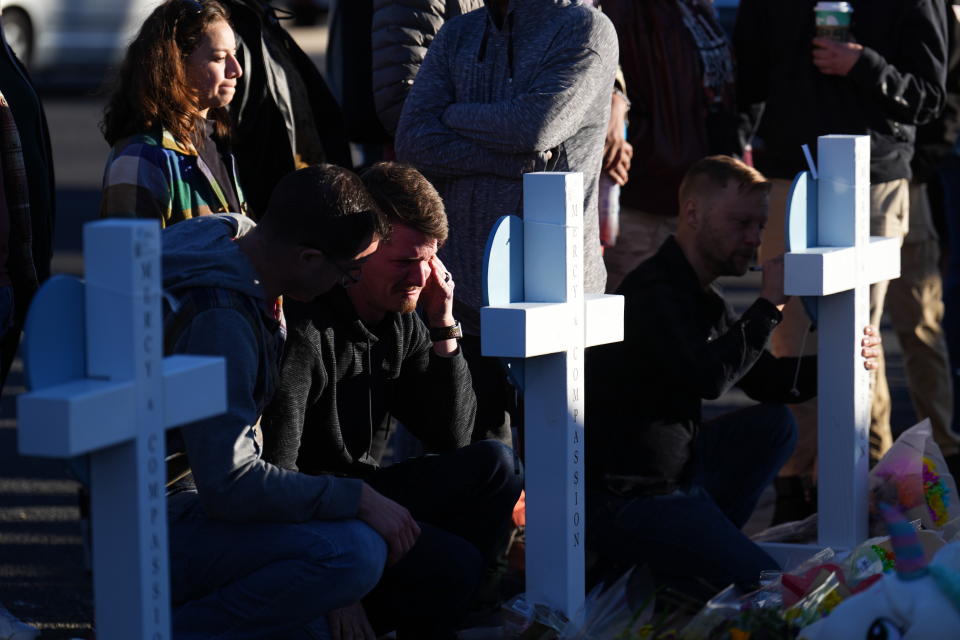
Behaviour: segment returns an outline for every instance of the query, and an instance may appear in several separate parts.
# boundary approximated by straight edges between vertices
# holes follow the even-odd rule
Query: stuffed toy
[[[881,504],[881,510],[888,527],[896,559],[896,573],[887,574],[868,589],[843,601],[829,615],[802,630],[799,640],[957,640],[960,636],[960,543],[949,544],[939,550],[928,565],[914,529],[898,509]]]

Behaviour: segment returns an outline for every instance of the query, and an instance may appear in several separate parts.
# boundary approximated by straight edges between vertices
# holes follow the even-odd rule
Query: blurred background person
[[[943,289],[941,313],[943,333],[948,347],[953,398],[953,411],[947,430],[938,430],[935,425],[934,434],[939,443],[946,436],[955,438],[960,431],[960,413],[957,400],[960,395],[960,150],[957,145],[960,128],[960,0],[948,0],[946,10],[948,49],[947,96],[944,112],[937,121],[920,129],[918,133],[918,147],[914,165],[916,177],[926,181],[930,212],[937,237]],[[960,477],[960,454],[954,444],[955,455],[949,456],[951,446],[940,444],[954,477]]]
[[[242,184],[250,215],[256,219],[265,211],[272,191],[279,180],[294,170],[312,165],[329,163],[348,168],[353,167],[341,108],[322,75],[317,62],[301,48],[300,43],[309,48],[308,41],[319,40],[320,26],[296,30],[304,39],[299,43],[280,20],[287,14],[267,0],[219,0],[230,11],[230,20],[237,37],[237,56],[243,71],[237,82],[236,94],[229,107],[233,126],[232,149],[238,169],[238,181]],[[305,21],[316,19],[317,3],[312,0],[291,1],[286,5]]]
[[[624,277],[658,250],[666,238],[676,230],[679,184],[691,164],[710,154],[739,155],[733,60],[727,39],[709,0],[603,0],[600,6],[616,27],[620,49],[620,66],[623,71],[629,103],[627,140],[632,146],[632,159],[627,164],[629,173],[622,181],[619,238],[604,251],[608,293],[616,290]],[[614,168],[609,152],[604,160],[607,172]],[[612,120],[619,115],[615,107]]]
[[[373,0],[332,0],[328,19],[329,36],[326,54],[326,79],[343,112],[343,119],[347,138],[352,146],[353,160],[358,168],[370,166],[379,160],[392,160],[391,134],[386,131],[377,115],[374,99],[374,90],[372,38],[374,6]]]
[[[763,144],[753,152],[756,165],[771,181],[770,214],[759,251],[762,261],[785,251],[784,227],[786,200],[793,176],[807,168],[801,146],[806,143],[815,155],[820,134],[857,134],[870,136],[870,234],[902,239],[908,232],[910,163],[914,152],[916,127],[935,120],[944,106],[946,63],[945,7],[942,0],[893,0],[881,3],[850,0],[853,16],[849,32],[831,37],[817,37],[812,3],[805,0],[741,0],[734,33],[738,98],[742,113],[764,105],[757,132]],[[816,399],[790,406],[797,419],[799,434],[797,448],[776,479],[777,499],[774,523],[804,518],[817,509],[812,487],[817,453]],[[814,353],[817,340],[804,338],[812,325],[796,298],[785,306],[783,321],[771,337],[771,349],[777,357]],[[891,405],[882,356],[872,383],[870,456],[877,461],[892,444],[890,420]],[[871,285],[870,324],[879,327],[888,282]]]
[[[232,154],[229,149],[230,119],[227,108],[234,96],[242,69],[236,57],[236,39],[226,8],[215,0],[167,0],[152,12],[129,47],[102,122],[102,132],[111,149],[104,174],[101,216],[124,216],[159,219],[163,227],[199,215],[222,212],[247,213]]]
[[[49,277],[52,252],[55,205],[54,170],[49,131],[43,106],[26,70],[9,46],[3,31],[0,17],[0,243],[0,346],[0,390],[4,384],[16,355],[22,328],[30,302],[39,285]]]
[[[942,323],[944,316],[943,285],[940,268],[941,255],[939,234],[935,224],[935,217],[943,218],[943,194],[937,170],[953,149],[960,123],[960,53],[957,49],[957,38],[960,33],[960,21],[952,8],[946,12],[948,52],[946,100],[943,112],[931,122],[918,128],[914,155],[911,163],[912,177],[909,189],[909,220],[901,251],[901,276],[890,282],[884,307],[901,347],[910,398],[917,421],[930,418],[934,437],[953,475],[960,473],[960,443],[951,428],[954,412],[954,391],[948,350]],[[937,0],[947,8],[952,5],[945,0]]]

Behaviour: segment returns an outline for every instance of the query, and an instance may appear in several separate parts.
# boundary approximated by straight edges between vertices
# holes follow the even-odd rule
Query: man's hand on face
[[[821,73],[827,75],[846,76],[857,62],[862,54],[863,46],[859,44],[850,42],[838,42],[828,38],[819,37],[814,39],[813,63]]]
[[[366,523],[385,539],[388,545],[387,566],[391,566],[401,559],[414,545],[421,529],[406,508],[381,494],[364,482],[361,491],[359,510],[357,516],[360,520]]]
[[[879,364],[877,360],[880,354],[881,348],[881,339],[879,329],[871,325],[865,326],[863,332],[864,336],[861,341],[861,355],[864,359],[863,367],[867,370],[874,370],[878,368]]]
[[[357,603],[346,607],[328,612],[327,618],[333,640],[376,640],[376,636],[367,618],[361,603]]]
[[[420,297],[429,326],[433,328],[438,328],[452,326],[455,322],[453,314],[453,294],[455,286],[452,276],[437,256],[433,256],[429,263],[431,271],[421,292]]]
[[[762,266],[762,281],[760,293],[760,297],[766,299],[781,311],[789,298],[784,293],[784,261],[783,254],[764,262]]]

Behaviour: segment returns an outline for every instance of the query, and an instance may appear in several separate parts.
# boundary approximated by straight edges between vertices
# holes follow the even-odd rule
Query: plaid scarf
[[[727,40],[722,28],[713,16],[712,7],[704,7],[699,0],[677,0],[682,16],[683,23],[692,36],[700,57],[703,71],[703,85],[708,106],[723,102],[734,83],[734,66]]]

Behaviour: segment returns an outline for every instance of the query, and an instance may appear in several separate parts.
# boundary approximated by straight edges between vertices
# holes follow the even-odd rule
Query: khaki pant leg
[[[901,250],[901,277],[890,282],[887,295],[886,308],[901,345],[911,398],[918,419],[931,418],[934,438],[946,457],[960,452],[960,444],[950,430],[954,402],[946,344],[941,325],[944,309],[942,298],[942,283],[939,269],[940,251],[938,237],[933,225],[925,184],[911,184],[910,189],[909,230]]]
[[[871,185],[871,218],[870,231],[872,236],[897,237],[902,240],[908,231],[909,219],[909,184],[905,178]],[[870,458],[876,462],[892,445],[890,421],[891,406],[889,390],[886,377],[885,364],[881,351],[881,356],[878,360],[878,366],[871,378],[872,391],[870,441]],[[875,326],[879,326],[883,311],[885,298],[889,282],[880,282],[871,286],[870,297],[870,322]]]
[[[614,293],[624,278],[644,261],[655,254],[670,234],[676,233],[677,217],[652,214],[628,207],[620,207],[620,232],[615,246],[605,248],[603,257],[607,273],[606,292]]]

